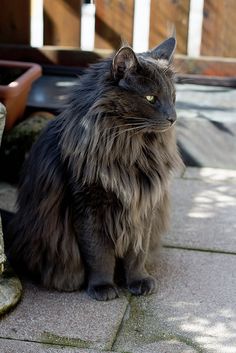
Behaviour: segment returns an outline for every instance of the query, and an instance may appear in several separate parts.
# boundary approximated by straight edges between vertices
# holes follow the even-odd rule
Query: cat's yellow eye
[[[149,103],[154,104],[156,102],[157,98],[155,96],[149,95],[147,96],[145,96],[145,97]]]

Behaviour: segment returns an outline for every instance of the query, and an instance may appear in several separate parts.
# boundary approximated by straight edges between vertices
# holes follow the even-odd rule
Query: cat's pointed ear
[[[162,59],[167,61],[170,62],[173,56],[176,46],[176,40],[174,37],[170,37],[159,45],[148,52],[148,53],[152,58],[157,59]]]
[[[139,64],[136,55],[133,50],[129,47],[122,47],[116,54],[113,59],[112,67],[113,73],[115,78],[122,78],[127,70],[131,70],[135,71],[138,67]]]

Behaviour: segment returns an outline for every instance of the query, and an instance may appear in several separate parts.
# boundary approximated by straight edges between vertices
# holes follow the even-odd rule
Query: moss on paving
[[[68,346],[78,348],[90,348],[91,346],[91,342],[82,340],[83,339],[76,338],[72,338],[64,336],[60,336],[50,332],[44,331],[41,335],[41,342],[45,344],[54,345],[59,345],[64,347]]]
[[[125,340],[129,340],[130,337],[133,337],[134,341],[134,346],[155,343],[165,341],[173,341],[181,343],[186,345],[194,349],[198,353],[204,353],[205,351],[201,346],[186,336],[180,335],[174,332],[167,331],[167,329],[162,328],[158,328],[158,318],[155,318],[157,326],[155,334],[152,329],[153,314],[144,308],[143,309],[144,302],[144,298],[132,297],[128,298],[129,302],[129,310],[128,314],[126,318],[124,316],[122,324],[117,334],[117,336],[112,347],[116,351],[120,351],[119,346],[118,340],[120,335],[125,335]],[[146,333],[145,327],[149,328],[151,329]],[[130,353],[128,352],[121,351],[124,353]],[[146,306],[148,307],[148,301]],[[149,325],[149,319],[151,320]]]

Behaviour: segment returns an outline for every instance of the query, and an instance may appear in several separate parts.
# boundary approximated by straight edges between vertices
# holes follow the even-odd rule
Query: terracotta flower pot
[[[0,60],[0,102],[4,104],[7,110],[6,129],[7,130],[14,126],[17,121],[22,118],[25,108],[29,91],[34,80],[35,80],[41,76],[42,72],[41,66],[37,64],[25,62],[7,61]]]

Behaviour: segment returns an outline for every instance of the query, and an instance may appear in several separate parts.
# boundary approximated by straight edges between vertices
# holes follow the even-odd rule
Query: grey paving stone
[[[176,104],[178,115],[190,118],[194,118],[203,119],[211,121],[216,121],[220,123],[225,122],[235,122],[236,110],[236,91],[234,88],[224,87],[219,87],[199,85],[187,84],[178,84],[177,87]]]
[[[236,255],[209,253],[186,250],[167,249],[162,251],[156,273],[159,281],[159,287],[157,293],[148,297],[133,298],[130,303],[130,309],[126,314],[123,325],[112,349],[119,351],[132,352],[149,352],[150,344],[170,342],[174,340],[185,345],[196,352],[227,353],[236,353],[236,274],[235,270],[236,264]],[[171,353],[179,352],[175,350],[165,351]]]
[[[183,173],[183,178],[190,179],[202,179],[208,181],[223,181],[227,183],[229,182],[236,183],[236,170],[225,169],[215,168],[206,168],[188,167],[187,169],[186,167],[184,174]]]
[[[196,352],[198,351],[184,343],[179,342],[175,340],[169,340],[171,341],[167,341],[152,343],[137,347],[136,346],[134,350],[132,349],[128,352],[141,353],[198,353]]]
[[[220,87],[214,87],[183,84],[185,85],[177,85],[177,114],[178,118],[176,126],[178,143],[186,164],[195,166],[223,168],[229,168],[234,169],[236,166],[236,141],[235,137],[236,131],[236,90],[232,88]]]
[[[19,341],[15,340],[3,339],[0,338],[0,353],[61,353],[59,352],[66,353],[100,353],[99,351],[83,349],[80,349],[73,347],[51,346],[43,344],[31,342],[27,342]]]
[[[172,226],[170,231],[167,235],[163,237],[163,241],[166,245],[208,249],[233,252],[236,252],[236,187],[235,183],[227,181],[216,181],[205,178],[204,180],[184,179],[175,179],[172,185],[172,217],[171,222]]]
[[[176,126],[177,132],[177,140],[185,163],[189,166],[225,168],[235,169],[236,164],[236,141],[235,137],[236,133],[236,118],[234,122],[224,122],[212,121],[198,117],[186,117],[190,113],[186,111],[184,116],[179,116]],[[236,117],[236,112],[234,114]]]
[[[67,345],[77,346],[79,348],[84,348],[109,349],[112,344],[125,311],[127,305],[127,301],[125,297],[107,302],[98,302],[89,298],[85,292],[61,293],[54,291],[48,291],[32,285],[33,284],[25,284],[25,289],[22,301],[13,312],[3,318],[0,327],[0,337],[41,342],[52,344]]]

